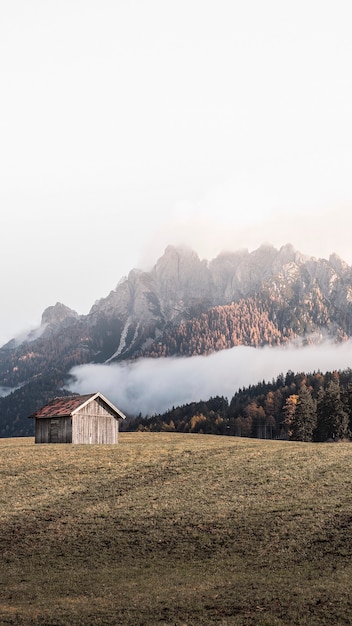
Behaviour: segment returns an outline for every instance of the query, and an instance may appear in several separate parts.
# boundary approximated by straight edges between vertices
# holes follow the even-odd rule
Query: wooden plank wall
[[[72,425],[70,417],[64,417],[62,418],[37,418],[35,426],[35,443],[72,443]]]
[[[106,407],[97,399],[84,407],[77,413],[72,416],[72,443],[107,444],[118,444],[119,422],[112,411]]]

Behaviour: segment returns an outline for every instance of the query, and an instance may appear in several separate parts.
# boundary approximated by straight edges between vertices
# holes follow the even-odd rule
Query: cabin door
[[[57,419],[51,419],[50,421],[49,434],[49,442],[52,443],[58,443],[59,441],[59,420]]]

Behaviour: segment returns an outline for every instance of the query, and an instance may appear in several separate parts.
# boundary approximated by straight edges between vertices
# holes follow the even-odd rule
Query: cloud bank
[[[150,415],[163,412],[173,407],[194,401],[205,400],[212,396],[221,395],[231,398],[239,388],[264,380],[269,381],[274,377],[289,370],[310,372],[319,370],[324,371],[352,367],[352,341],[337,345],[331,342],[325,342],[315,346],[296,347],[292,346],[255,348],[241,346],[219,352],[209,356],[200,356],[185,358],[141,359],[133,362],[116,364],[90,364],[74,367],[70,373],[73,379],[68,386],[73,392],[84,393],[100,391],[126,413],[136,415]]]

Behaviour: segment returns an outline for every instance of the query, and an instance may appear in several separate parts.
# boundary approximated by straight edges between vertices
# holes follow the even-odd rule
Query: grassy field
[[[90,625],[165,626],[247,625],[267,626],[352,624],[352,444],[310,444],[252,440],[198,435],[151,433],[121,433],[119,446],[34,445],[32,439],[0,439],[0,624],[60,626]]]

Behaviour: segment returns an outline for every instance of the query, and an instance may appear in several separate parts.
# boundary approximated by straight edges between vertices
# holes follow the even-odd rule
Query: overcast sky
[[[333,250],[352,264],[352,125],[351,121],[352,73],[351,5],[349,1],[210,0],[2,0],[0,7],[0,140],[1,278],[0,343],[20,331],[39,324],[43,309],[59,300],[85,314],[97,298],[105,296],[132,267],[151,267],[168,243],[185,243],[194,247],[202,258],[213,258],[221,249],[254,248],[267,241],[279,246],[289,242],[304,253],[327,257]]]

